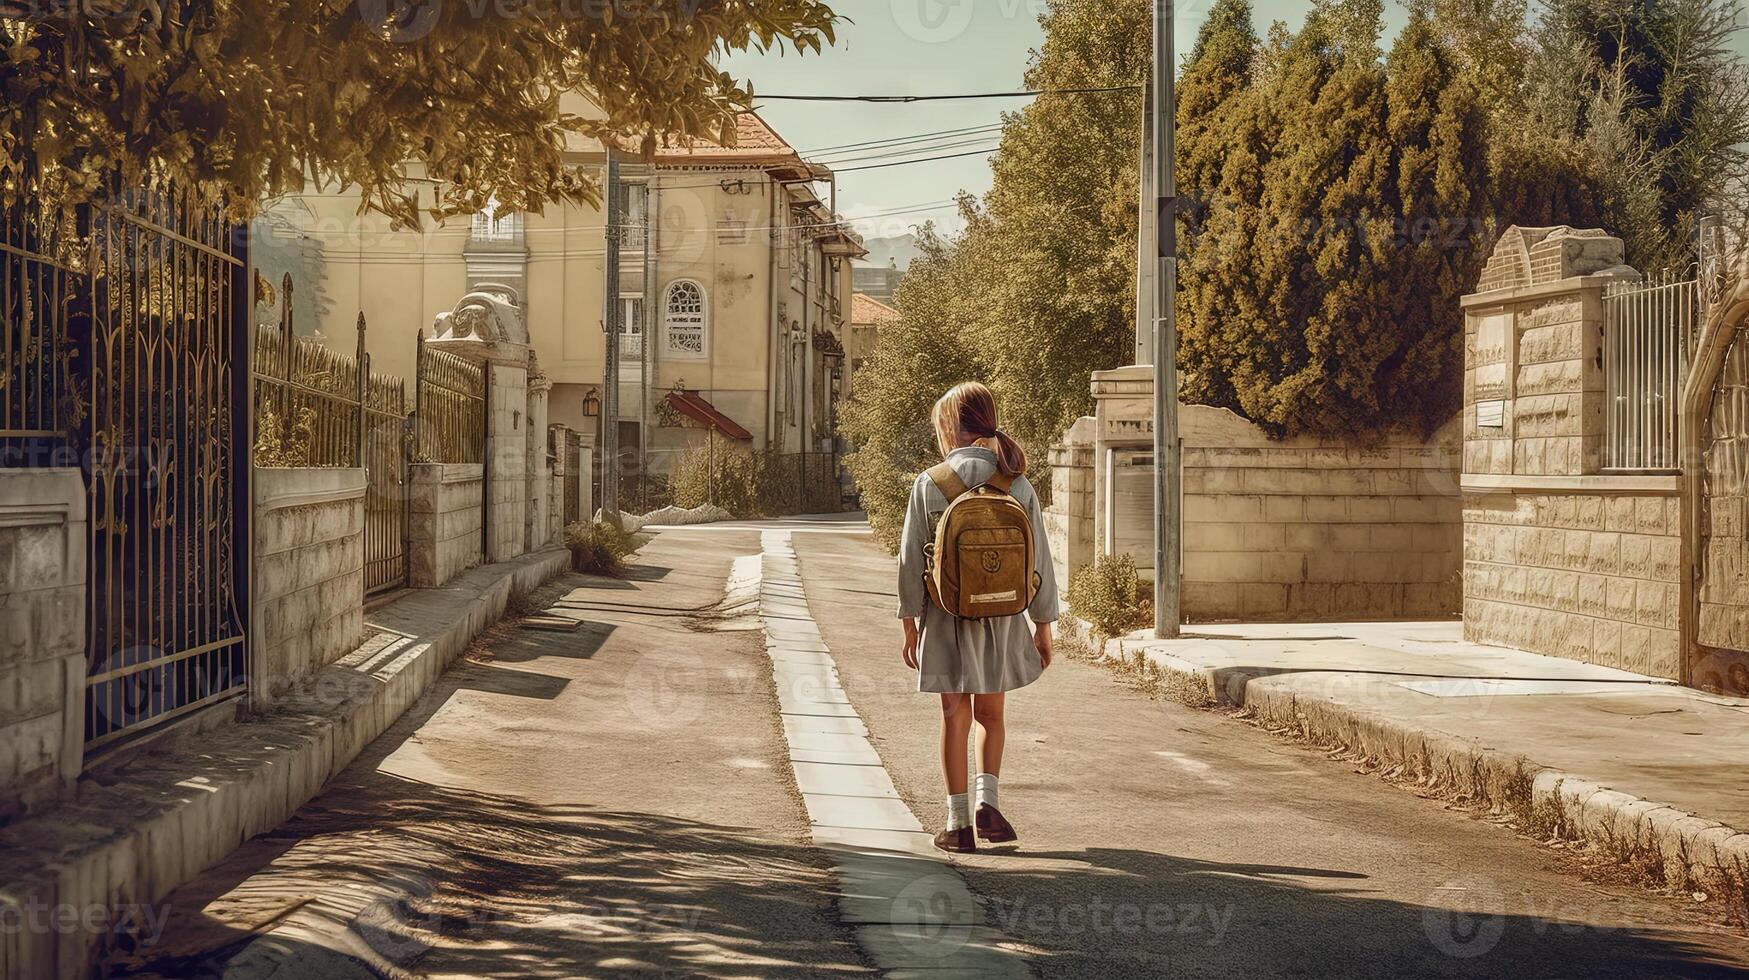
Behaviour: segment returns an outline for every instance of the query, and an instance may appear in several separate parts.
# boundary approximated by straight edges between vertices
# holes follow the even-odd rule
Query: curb
[[[501,619],[512,594],[536,588],[568,568],[569,553],[549,549],[495,567],[495,578],[474,583],[470,595],[458,594],[467,577],[487,578],[478,568],[437,590],[420,590],[445,604],[451,613],[439,629],[414,636],[379,632],[276,704],[276,710],[260,719],[216,728],[187,749],[134,760],[120,778],[103,784],[82,782],[75,798],[33,819],[0,829],[0,916],[19,915],[0,935],[0,979],[85,977],[165,897],[250,839],[283,823],[419,699],[428,687],[477,635]],[[400,625],[391,605],[367,618],[388,630]],[[55,916],[39,928],[45,909]]]
[[[1579,842],[1616,862],[1636,868],[1675,890],[1702,892],[1725,903],[1738,917],[1749,916],[1749,834],[1661,802],[1644,800],[1579,775],[1543,765],[1526,756],[1496,751],[1467,738],[1385,716],[1365,707],[1292,690],[1261,672],[1208,668],[1154,649],[1146,654],[1164,676],[1163,692],[1192,706],[1237,708],[1266,729],[1292,732],[1314,744],[1340,748],[1379,765],[1393,774],[1460,801],[1479,803],[1516,816],[1530,832],[1549,838]],[[1124,640],[1107,640],[1100,652],[1106,660],[1125,659]]]

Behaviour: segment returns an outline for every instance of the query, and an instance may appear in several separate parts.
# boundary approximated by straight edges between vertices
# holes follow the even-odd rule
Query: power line
[[[987,146],[992,152],[1000,146],[1000,139],[994,136],[982,136],[956,141],[944,142],[918,146],[908,146],[892,148],[885,152],[858,152],[834,159],[829,155],[815,161],[830,168],[838,163],[861,163],[931,152],[981,146]]]
[[[875,148],[910,143],[925,142],[939,138],[958,137],[979,133],[995,132],[1003,128],[1003,124],[997,123],[906,136],[819,147],[801,151],[804,156],[815,154],[831,154],[841,151],[863,148]]]
[[[853,167],[833,168],[834,174],[839,174],[914,164],[927,163],[936,161],[974,156],[987,155],[994,153],[995,149],[983,149],[910,160],[901,160]]]
[[[755,94],[755,100],[805,101],[820,102],[855,102],[881,104],[905,104],[919,102],[1019,98],[1047,95],[1089,94],[1140,90],[1140,85],[1122,85],[1116,86],[1031,90],[1012,92],[977,93],[928,95],[856,95],[852,96],[822,95]]]

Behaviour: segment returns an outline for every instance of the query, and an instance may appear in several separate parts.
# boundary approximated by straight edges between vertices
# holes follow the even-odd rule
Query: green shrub
[[[834,458],[830,453],[808,453],[805,469],[807,492],[803,492],[804,465],[801,454],[784,454],[741,448],[713,435],[704,443],[687,449],[676,458],[669,476],[668,488],[674,505],[686,509],[714,503],[739,519],[782,516],[801,513],[837,511],[843,509]]]
[[[625,558],[638,550],[642,543],[637,537],[613,523],[599,521],[594,523],[578,522],[565,527],[564,541],[572,556],[572,570],[582,573],[623,578],[626,572]]]
[[[1070,614],[1089,623],[1098,634],[1105,637],[1119,636],[1152,623],[1152,599],[1143,589],[1133,557],[1125,555],[1098,558],[1093,564],[1082,567],[1071,576],[1066,596]]]

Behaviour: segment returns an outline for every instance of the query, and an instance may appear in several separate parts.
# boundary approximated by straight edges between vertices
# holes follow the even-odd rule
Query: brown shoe
[[[934,843],[936,847],[944,851],[955,853],[971,853],[976,851],[976,841],[973,827],[968,826],[957,830],[942,830],[934,838]]]
[[[975,826],[978,837],[990,843],[1007,843],[1017,841],[1018,835],[1012,826],[995,807],[985,804],[979,804],[975,814]]]

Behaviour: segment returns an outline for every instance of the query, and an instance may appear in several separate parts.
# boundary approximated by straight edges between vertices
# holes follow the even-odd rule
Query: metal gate
[[[82,209],[78,223],[89,234],[86,313],[70,320],[85,403],[71,410],[72,439],[89,466],[88,663],[84,721],[87,752],[244,691],[248,554],[249,331],[246,236],[216,209],[200,205],[187,191],[158,187],[125,188],[113,182],[105,204]]]
[[[581,512],[581,490],[584,477],[581,456],[581,433],[567,430],[564,457],[565,470],[563,475],[564,497],[564,526],[568,527],[583,520],[584,516]]]
[[[362,463],[367,477],[364,544],[365,554],[364,584],[366,596],[405,587],[408,579],[407,544],[409,535],[408,464],[411,451],[405,385],[403,379],[371,374],[364,346],[365,321],[362,312],[359,317],[359,343],[362,385],[361,406],[363,425]]]

